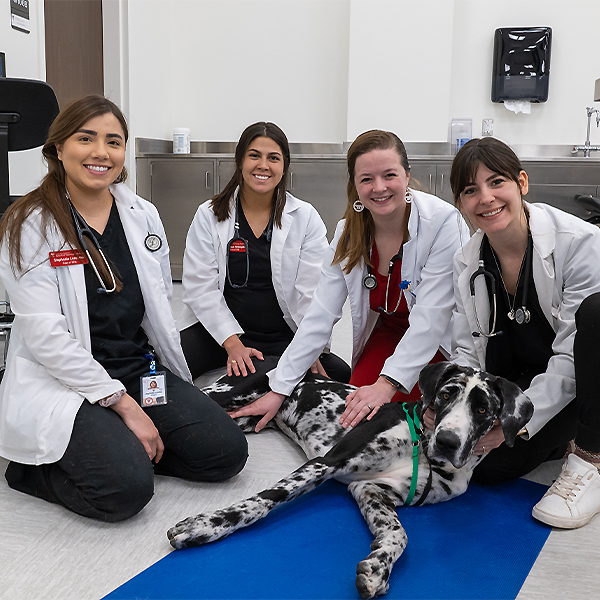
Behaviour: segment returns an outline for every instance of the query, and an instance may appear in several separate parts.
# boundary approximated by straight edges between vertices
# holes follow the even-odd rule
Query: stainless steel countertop
[[[234,158],[236,142],[211,142],[191,141],[191,154],[172,154],[172,140],[166,140],[146,138],[135,138],[135,158],[166,158],[175,159],[202,158]],[[600,163],[600,153],[585,159],[581,152],[576,156],[571,153],[573,146],[569,145],[513,145],[513,149],[519,158],[525,162],[558,162],[588,164],[593,163]],[[350,142],[342,143],[290,143],[291,156],[295,159],[313,159],[336,160],[345,159]],[[410,160],[441,162],[451,162],[453,158],[449,143],[436,142],[407,142],[405,146]]]

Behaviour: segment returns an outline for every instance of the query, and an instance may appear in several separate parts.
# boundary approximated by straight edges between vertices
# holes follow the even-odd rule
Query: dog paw
[[[205,522],[201,515],[194,517],[190,517],[178,523],[167,531],[167,536],[171,545],[176,549],[183,549],[203,545],[212,541],[212,537],[206,529]]]
[[[362,599],[367,599],[382,595],[388,591],[390,570],[386,565],[386,561],[383,561],[378,557],[372,554],[369,557],[359,563],[357,567],[356,587]]]

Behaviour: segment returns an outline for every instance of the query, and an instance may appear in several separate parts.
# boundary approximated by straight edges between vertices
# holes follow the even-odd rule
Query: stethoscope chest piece
[[[370,291],[376,288],[378,284],[377,281],[376,276],[371,273],[368,273],[363,279],[362,283],[365,288]]]
[[[524,307],[520,307],[522,308],[517,308],[514,312],[514,319],[519,325],[526,324],[530,322],[531,316],[530,311]],[[511,318],[510,313],[509,314],[509,318]]]
[[[144,244],[147,249],[151,252],[155,252],[159,250],[162,246],[162,241],[160,237],[156,234],[149,233],[144,240]]]

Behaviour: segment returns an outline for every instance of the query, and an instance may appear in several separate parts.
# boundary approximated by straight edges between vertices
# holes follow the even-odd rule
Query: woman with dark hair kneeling
[[[296,198],[286,190],[290,161],[289,144],[284,132],[274,123],[259,122],[245,128],[236,147],[235,156],[236,170],[223,191],[199,207],[187,235],[182,276],[184,309],[179,319],[182,347],[193,377],[226,365],[229,375],[244,376],[255,371],[252,359],[262,360],[264,355],[281,356],[291,340],[309,306],[319,277],[322,260],[327,248],[326,229],[316,209],[311,205]],[[348,381],[350,369],[342,359],[328,352],[326,339],[311,369],[344,383]]]
[[[585,298],[600,291],[600,230],[576,217],[544,204],[528,204],[523,199],[528,190],[528,178],[517,157],[507,145],[493,138],[470,140],[456,155],[451,169],[451,183],[456,203],[476,233],[454,258],[456,306],[452,360],[504,377],[518,384],[535,406],[534,415],[511,448],[507,447],[499,422],[477,445],[476,452],[487,455],[474,471],[473,480],[482,483],[494,483],[520,477],[547,460],[562,458],[578,427],[578,405],[589,393],[586,382],[598,363],[593,353],[577,352],[577,347],[597,345],[597,338],[590,344],[589,312]],[[594,475],[600,511],[600,485],[595,468],[571,454],[562,479],[576,480],[573,473]],[[598,416],[598,399],[586,400]],[[590,452],[598,452],[600,439],[596,431],[596,442]],[[425,423],[431,427],[433,414],[425,414]],[[539,509],[533,515],[544,520]],[[556,484],[558,491],[566,487],[562,484]],[[597,415],[593,426],[600,425]],[[576,395],[576,377],[578,402],[573,401]]]
[[[43,152],[50,171],[38,188],[11,205],[0,226],[0,274],[15,314],[5,374],[0,387],[0,454],[10,460],[5,477],[12,488],[62,505],[78,514],[111,522],[127,519],[141,510],[153,496],[153,473],[200,481],[221,481],[241,471],[248,455],[245,437],[225,412],[192,384],[169,303],[172,291],[168,247],[161,221],[154,206],[132,193],[123,183],[127,124],[118,106],[101,96],[87,96],[64,108],[51,126]]]

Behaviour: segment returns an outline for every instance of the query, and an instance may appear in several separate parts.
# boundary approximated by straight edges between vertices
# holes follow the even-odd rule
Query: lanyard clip
[[[154,354],[151,352],[144,355],[146,359],[150,360],[150,374],[155,376],[156,372],[156,365],[155,358]]]

